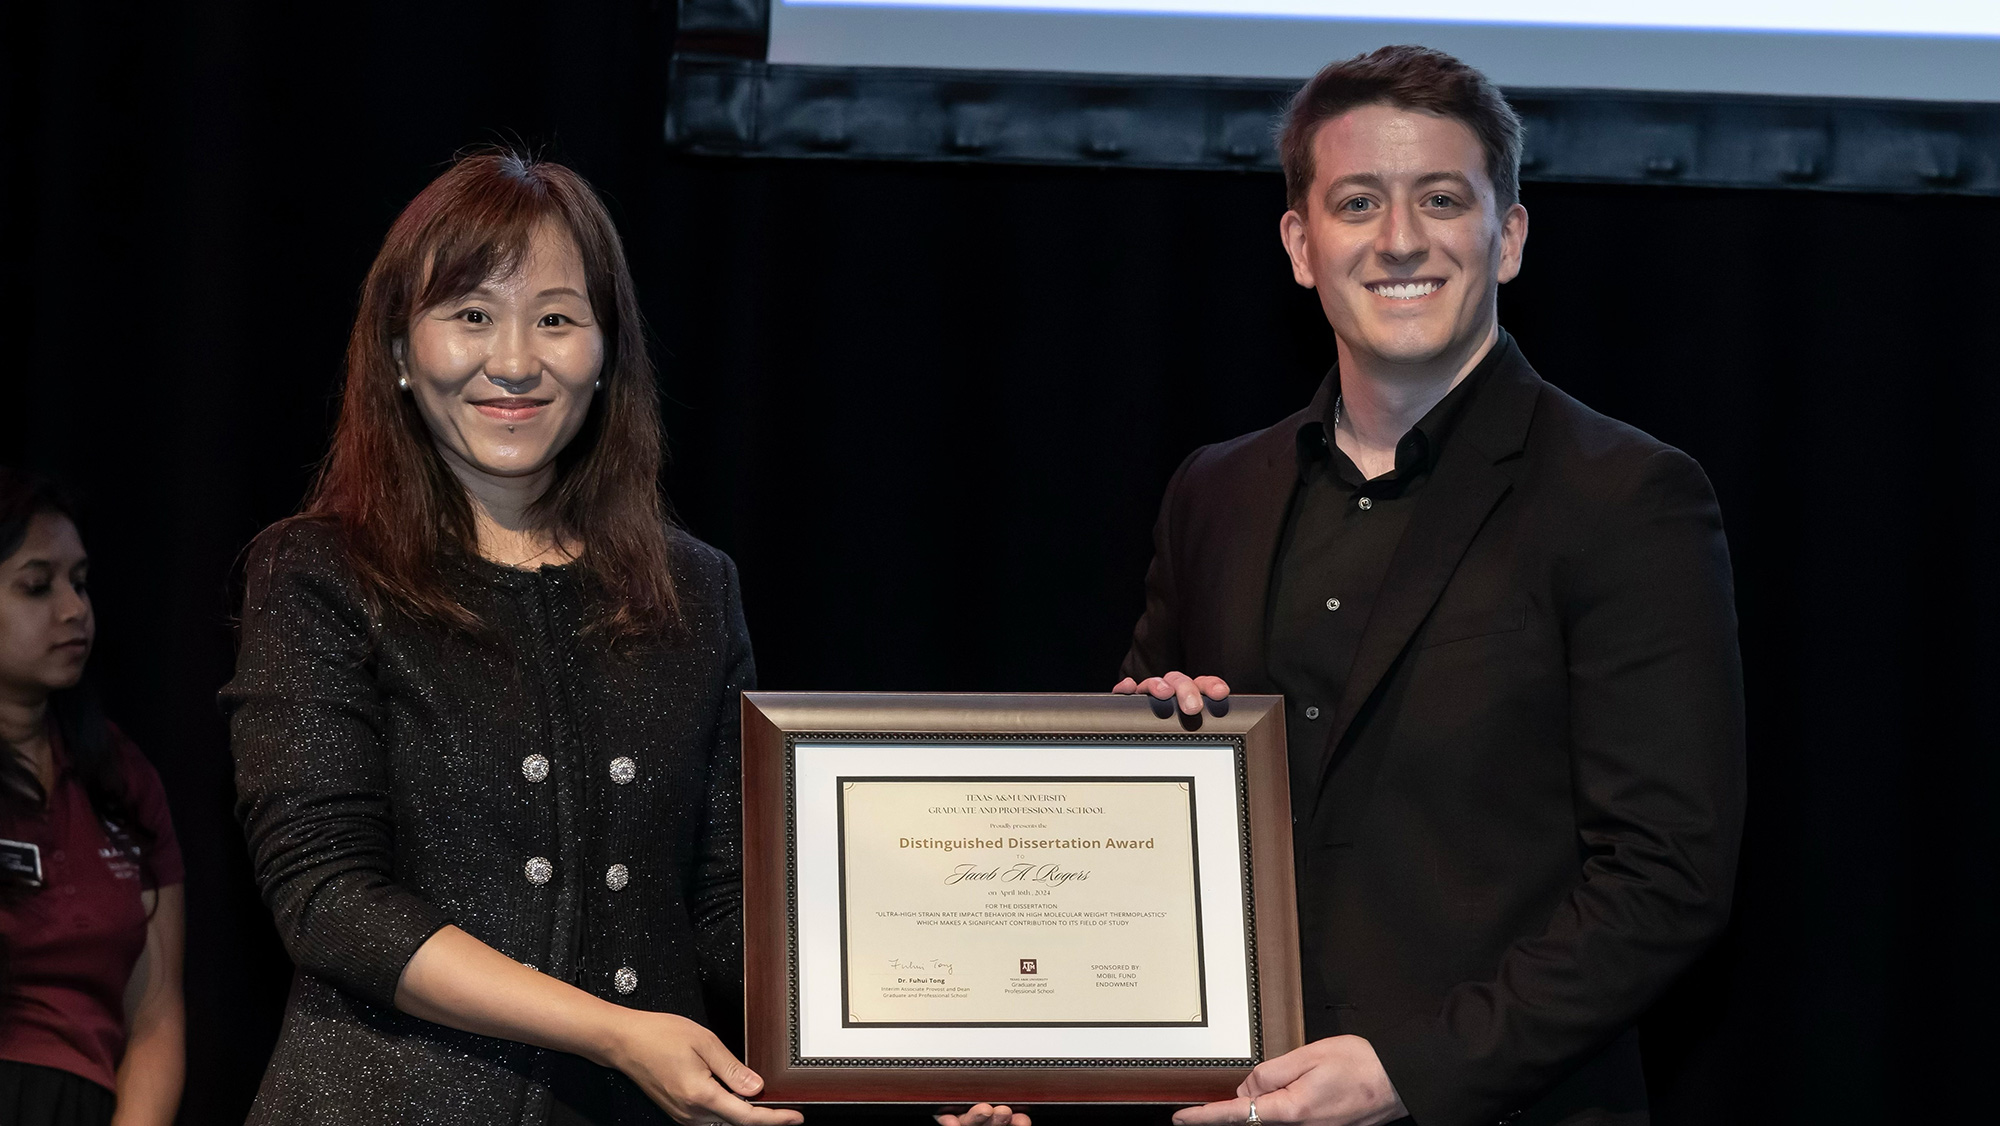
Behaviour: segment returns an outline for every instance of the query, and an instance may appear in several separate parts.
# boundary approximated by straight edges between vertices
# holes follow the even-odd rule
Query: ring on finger
[[[1261,1126],[1261,1119],[1258,1113],[1254,1100],[1249,1100],[1248,1113],[1245,1122],[1245,1126]]]

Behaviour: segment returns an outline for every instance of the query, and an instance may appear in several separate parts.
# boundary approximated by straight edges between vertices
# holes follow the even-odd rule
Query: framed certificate
[[[1250,1067],[1302,1043],[1289,804],[1281,700],[1238,696],[1191,718],[1143,695],[908,695],[750,693],[743,696],[746,1060],[767,1082],[761,1101],[781,1103],[1195,1103],[1229,1097]]]

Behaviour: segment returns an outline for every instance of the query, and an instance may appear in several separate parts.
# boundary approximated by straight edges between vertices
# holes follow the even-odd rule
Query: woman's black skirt
[[[113,1116],[116,1100],[113,1092],[89,1080],[64,1070],[0,1059],[0,1122],[10,1126],[108,1126]]]

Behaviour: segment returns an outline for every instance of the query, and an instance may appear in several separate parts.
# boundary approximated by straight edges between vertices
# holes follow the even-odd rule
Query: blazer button
[[[609,765],[609,772],[611,779],[615,784],[624,785],[633,781],[636,777],[636,763],[634,759],[623,755],[612,760]]]
[[[524,777],[531,783],[538,783],[544,781],[549,774],[550,766],[549,760],[541,754],[535,753],[527,756],[523,759],[521,767]]]
[[[538,886],[547,884],[553,876],[553,865],[546,857],[535,856],[528,859],[524,867],[525,878],[532,884]]]
[[[1304,711],[1305,717],[1309,720],[1317,720],[1320,715],[1320,709],[1316,706],[1309,706]]]
[[[607,869],[605,880],[607,887],[614,892],[622,890],[629,884],[629,871],[626,865],[616,862]]]
[[[613,986],[620,995],[628,995],[634,992],[638,986],[638,976],[635,970],[628,966],[623,966],[616,970],[613,976]]]

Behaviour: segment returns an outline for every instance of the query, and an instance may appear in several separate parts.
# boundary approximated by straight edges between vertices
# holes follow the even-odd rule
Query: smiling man
[[[1280,142],[1289,197],[1279,231],[1297,283],[1315,289],[1337,341],[1337,364],[1306,409],[1268,429],[1194,452],[1170,481],[1157,524],[1146,602],[1117,690],[1177,698],[1189,713],[1232,689],[1286,696],[1308,1045],[1256,1067],[1233,1100],[1180,1111],[1176,1123],[1303,1122],[1366,1126],[1411,1116],[1422,1126],[1522,1123],[1645,1123],[1647,1108],[1635,1021],[1726,923],[1744,802],[1742,699],[1730,569],[1714,492],[1693,459],[1543,383],[1497,320],[1497,289],[1520,272],[1529,219],[1517,196],[1521,123],[1485,76],[1434,50],[1395,46],[1324,69],[1291,102]]]

